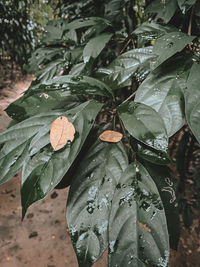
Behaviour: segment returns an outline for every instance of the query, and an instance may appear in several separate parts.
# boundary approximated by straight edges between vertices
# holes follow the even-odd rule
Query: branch
[[[132,93],[128,98],[123,101],[120,105],[125,103],[133,97],[135,96],[136,92],[136,91]]]
[[[192,23],[194,12],[195,5],[193,5],[192,10],[190,16],[190,18],[188,28],[188,35],[191,36]]]

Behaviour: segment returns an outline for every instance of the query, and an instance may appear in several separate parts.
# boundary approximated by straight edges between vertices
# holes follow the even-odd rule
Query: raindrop
[[[157,213],[157,212],[154,211],[151,217],[151,220],[153,220]]]
[[[174,44],[175,43],[171,42],[167,44],[168,47],[172,47]]]

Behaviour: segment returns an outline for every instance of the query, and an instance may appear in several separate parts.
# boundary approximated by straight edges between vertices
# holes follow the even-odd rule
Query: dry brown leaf
[[[103,132],[99,137],[100,140],[107,142],[116,143],[120,141],[121,141],[121,140],[123,136],[120,132],[113,131],[109,130],[107,130]]]
[[[71,143],[74,139],[75,129],[72,123],[68,121],[67,117],[63,116],[61,116],[57,118],[52,124],[50,132],[50,142],[54,150],[55,151],[56,151],[64,147],[68,141],[71,141]]]
[[[139,221],[136,222],[140,225],[140,226],[144,228],[145,231],[150,232],[151,232],[151,230],[147,225],[142,223]]]

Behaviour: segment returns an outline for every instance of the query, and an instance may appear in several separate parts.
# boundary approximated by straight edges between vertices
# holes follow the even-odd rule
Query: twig
[[[135,96],[136,92],[136,91],[132,93],[128,98],[124,100],[121,104],[124,104],[125,103],[133,97]]]
[[[192,27],[192,23],[194,12],[195,5],[193,5],[190,16],[188,28],[188,35],[191,36]],[[189,45],[189,49],[192,50],[192,44],[194,43],[190,42]]]
[[[130,38],[120,52],[121,55],[127,47],[131,41],[131,40]]]
[[[193,5],[192,10],[190,16],[188,28],[188,35],[191,36],[192,23],[194,12],[195,5]]]

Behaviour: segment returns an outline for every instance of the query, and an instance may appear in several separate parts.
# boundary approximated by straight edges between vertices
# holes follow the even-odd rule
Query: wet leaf
[[[92,145],[96,141],[98,137],[97,128],[95,127],[93,127],[87,137],[81,150],[77,156],[73,163],[70,167],[67,172],[59,183],[55,188],[58,189],[62,189],[67,187],[72,184],[73,178],[73,177],[75,173],[79,167],[83,159],[86,155],[88,151],[91,147],[91,143]]]
[[[189,10],[191,6],[195,4],[197,1],[195,0],[177,0],[179,6],[183,14],[184,14]]]
[[[171,176],[170,169],[166,166],[160,166],[146,162],[145,161],[144,165],[154,181],[158,189],[165,211],[167,221],[167,225],[169,234],[170,246],[173,249],[177,250],[180,236],[180,228],[179,211],[178,202],[176,198],[176,183],[175,179]]]
[[[50,130],[48,127],[56,117],[57,117],[61,114],[58,112],[52,112],[45,114],[40,114],[29,119],[25,120],[10,127],[4,132],[0,134],[0,143],[4,144],[0,151],[0,157],[1,165],[0,170],[1,176],[0,181],[3,182],[7,180],[13,176],[22,166],[24,161],[29,154],[32,142],[39,132],[45,129],[46,133]],[[49,133],[46,137],[49,144]]]
[[[28,150],[31,138],[26,141],[25,142],[23,137],[20,141],[19,138],[16,143],[16,140],[8,142],[6,142],[0,151],[0,184],[1,184],[5,183],[8,179],[15,175],[22,167],[23,163],[25,159],[28,155]]]
[[[83,95],[88,94],[106,96],[112,96],[113,98],[113,93],[111,88],[105,83],[95,78],[87,76],[75,76],[75,77],[71,75],[63,75],[63,76],[49,80],[44,86],[48,89],[48,87],[54,88],[58,88],[58,87],[72,95]]]
[[[188,69],[190,69],[191,64],[191,55],[187,55],[185,56],[180,56],[176,57],[162,65],[150,74],[140,86],[137,91],[135,99],[136,102],[142,103],[153,108],[159,113],[163,120],[169,137],[178,131],[185,123],[184,101],[183,92],[186,87],[186,82],[188,74]]]
[[[188,36],[187,34],[177,31],[179,32],[172,32],[168,33],[161,37],[157,39],[157,40],[153,48],[153,53],[157,54],[158,56],[157,60],[156,61],[153,65],[153,68],[156,68],[166,60],[182,50],[183,50],[186,45],[192,41],[195,37],[196,36]]]
[[[156,13],[156,21],[157,19],[161,19],[166,23],[168,23],[173,16],[176,11],[177,7],[178,9],[177,2],[178,1],[172,0],[165,0],[161,1],[159,0],[155,0],[146,8],[145,13]]]
[[[112,203],[112,207],[109,222],[109,266],[114,266],[118,267],[125,266],[167,266],[169,261],[169,250],[168,233],[166,223],[165,213],[163,209],[161,200],[155,184],[146,170],[143,165],[137,162],[129,165],[122,175],[116,188]]]
[[[66,115],[73,124],[76,130],[76,136],[73,142],[67,145],[61,150],[54,152],[49,143],[49,134],[47,134],[53,120],[52,119],[47,128],[43,127],[37,134],[32,141],[32,144],[30,148],[32,151],[31,155],[27,157],[23,165],[21,190],[22,210],[24,216],[28,207],[33,203],[43,198],[52,191],[57,184],[61,181],[63,177],[74,161],[81,149],[98,113],[102,106],[103,105],[94,100],[89,101],[84,103],[72,110],[67,112]]]
[[[97,73],[103,75],[103,79],[108,85],[114,89],[115,89],[129,85],[130,85],[131,79],[130,79],[138,69],[140,67],[145,63],[150,62],[151,59],[155,58],[155,56],[152,52],[152,47],[146,47],[144,48],[134,49],[127,52],[119,56],[113,61],[111,63],[107,68],[100,68]]]
[[[66,29],[69,24],[67,20],[59,19],[57,20],[53,20],[49,21],[45,28],[45,36],[41,39],[42,43],[53,44],[62,44],[62,43],[67,41],[73,44],[77,42],[77,35],[74,29],[73,28],[69,29],[66,31]]]
[[[148,23],[144,23],[135,30],[132,34],[136,35],[141,38],[145,40],[154,40],[164,35],[169,32],[173,32],[177,30],[177,31],[179,30],[174,27],[170,26],[167,26],[163,24],[156,23],[152,21],[153,22]]]
[[[84,63],[85,63],[89,62],[90,58],[91,58],[95,59],[101,52],[105,47],[107,43],[108,43],[112,36],[112,34],[106,33],[104,34],[102,34],[91,39],[90,40],[86,45],[83,51],[83,55]]]
[[[12,118],[18,121],[20,121],[41,113],[50,112],[50,111],[63,109],[66,110],[70,109],[80,104],[80,100],[77,96],[73,96],[69,94],[71,93],[60,91],[48,91],[47,93],[45,87],[43,90],[42,88],[40,93],[34,93],[30,96],[28,97],[25,95],[21,97],[9,105],[6,110],[7,114]]]
[[[199,121],[200,115],[200,92],[199,88],[200,80],[200,74],[199,76],[200,70],[200,64],[198,63],[194,63],[191,69],[187,82],[187,88],[184,93],[185,101],[185,107],[186,119],[189,126],[199,143],[200,141],[200,125]]]
[[[128,159],[122,144],[123,143],[111,144],[99,141],[93,145],[87,153],[82,161],[73,178],[73,182],[70,189],[67,205],[67,221],[70,232],[71,239],[77,256],[78,260],[80,266],[91,266],[102,254],[108,245],[108,220],[110,211],[111,203],[115,188],[119,180],[122,173],[128,165]]]
[[[118,110],[119,116],[123,123],[127,131],[135,138],[148,146],[165,153],[167,152],[168,143],[168,139],[167,134],[164,123],[162,119],[158,113],[153,109],[143,104],[132,102],[127,102],[119,107]]]
[[[170,156],[167,154],[161,152],[155,151],[157,150],[150,149],[147,147],[138,144],[137,156],[138,154],[139,158],[141,158],[150,162],[153,163],[160,165],[165,165],[170,164]]]
[[[68,141],[72,142],[74,139],[75,129],[72,123],[68,121],[67,117],[63,116],[60,116],[54,121],[51,127],[50,134],[50,141],[54,151],[56,151],[62,148],[66,145]]]
[[[107,26],[111,26],[111,25],[110,21],[103,18],[97,17],[89,17],[87,18],[83,18],[77,19],[71,22],[66,24],[65,26],[65,30],[74,30],[85,27],[96,25],[100,24],[98,23],[109,25]]]
[[[99,139],[105,142],[117,143],[117,142],[121,141],[121,140],[123,136],[120,132],[113,131],[109,130],[107,130],[102,133],[101,134],[99,137]]]

